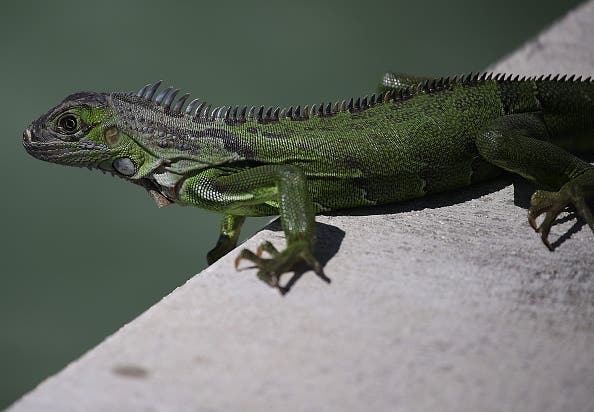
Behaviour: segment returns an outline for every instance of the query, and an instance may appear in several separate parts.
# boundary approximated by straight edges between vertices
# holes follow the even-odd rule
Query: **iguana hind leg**
[[[528,212],[530,225],[539,233],[544,244],[551,250],[551,245],[548,239],[551,227],[558,215],[570,205],[574,206],[578,215],[586,221],[594,232],[594,217],[587,203],[594,198],[594,166],[582,160],[559,147],[547,141],[548,137],[545,124],[537,114],[517,114],[502,117],[495,121],[477,137],[476,142],[479,151],[483,158],[499,167],[518,174],[538,184],[557,191],[538,190],[532,195],[530,208]],[[536,219],[544,214],[543,223],[537,226]]]

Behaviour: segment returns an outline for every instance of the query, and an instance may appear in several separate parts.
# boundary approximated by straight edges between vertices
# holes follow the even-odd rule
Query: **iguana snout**
[[[41,160],[75,166],[95,166],[105,159],[108,147],[104,143],[102,132],[99,128],[105,117],[109,115],[106,93],[80,92],[67,97],[59,104],[31,123],[23,132],[23,144],[28,153]]]

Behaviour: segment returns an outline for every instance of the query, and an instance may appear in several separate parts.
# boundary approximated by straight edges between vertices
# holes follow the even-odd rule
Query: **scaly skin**
[[[316,236],[314,215],[319,212],[396,202],[463,187],[510,170],[554,191],[534,193],[528,219],[549,249],[548,232],[557,215],[571,204],[594,231],[594,218],[586,202],[594,197],[594,167],[569,153],[594,149],[594,81],[577,79],[537,78],[523,79],[483,74],[452,79],[431,80],[415,76],[386,74],[377,96],[346,102],[285,110],[258,108],[247,109],[217,108],[212,111],[196,100],[186,105],[187,94],[175,101],[177,92],[166,89],[156,95],[160,82],[146,86],[136,94],[80,92],[71,96],[27,127],[23,136],[26,151],[40,159],[61,164],[91,167],[109,171],[147,188],[159,206],[175,203],[203,208],[224,214],[219,241],[207,257],[210,264],[234,248],[245,216],[280,215],[288,246],[279,252],[267,241],[255,253],[244,249],[235,260],[247,259],[257,264],[260,278],[280,290],[279,277],[302,261],[322,277],[324,272],[313,253]],[[543,224],[538,228],[536,218],[545,213]]]

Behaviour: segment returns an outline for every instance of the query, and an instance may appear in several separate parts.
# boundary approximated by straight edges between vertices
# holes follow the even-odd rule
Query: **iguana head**
[[[125,134],[118,129],[115,123],[116,116],[110,104],[110,95],[105,93],[87,92],[78,92],[67,97],[59,104],[33,122],[23,133],[23,144],[28,153],[37,158],[45,161],[67,165],[94,168],[115,172],[124,177],[132,177],[144,163],[146,153]]]

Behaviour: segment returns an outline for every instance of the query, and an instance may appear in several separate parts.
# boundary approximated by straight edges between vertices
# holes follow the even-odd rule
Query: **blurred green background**
[[[256,2],[71,1],[3,3],[0,19],[0,40],[2,56],[1,155],[4,181],[2,195],[2,267],[0,285],[0,409],[93,346],[205,267],[205,254],[216,241],[219,222],[218,216],[199,210],[174,206],[159,210],[143,189],[100,173],[48,164],[29,157],[21,147],[21,133],[30,121],[76,90],[119,91],[136,90],[146,83],[162,78],[214,104],[306,104],[370,93],[385,69],[429,75],[447,75],[479,70],[507,54],[578,3],[574,1],[511,0],[487,1],[344,1]],[[244,237],[261,227],[267,219],[249,221]]]

